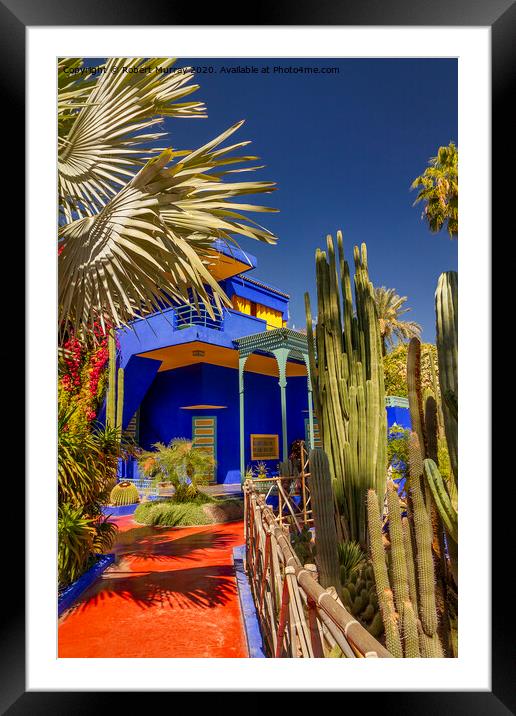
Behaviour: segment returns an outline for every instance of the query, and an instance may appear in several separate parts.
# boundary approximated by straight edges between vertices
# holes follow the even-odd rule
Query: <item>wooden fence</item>
[[[268,480],[277,483],[279,495],[283,491],[283,505],[277,514],[265,503],[266,496],[257,490],[256,480],[247,480],[244,485],[246,548],[245,568],[248,576],[266,650],[271,657],[322,658],[340,653],[347,658],[387,658],[392,656],[342,605],[334,588],[325,589],[318,583],[316,566],[312,564],[302,565],[291,545],[289,534],[290,527],[285,520],[283,512],[292,504],[282,483],[297,478],[281,476]],[[296,506],[301,515],[294,516],[293,523],[296,529],[304,519],[306,524],[312,523],[307,508],[309,493],[307,489],[303,494],[303,510]]]

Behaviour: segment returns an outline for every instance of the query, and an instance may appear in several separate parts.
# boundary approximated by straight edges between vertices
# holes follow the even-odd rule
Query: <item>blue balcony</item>
[[[213,307],[214,316],[210,316],[209,312],[204,304],[200,303],[197,309],[194,305],[184,305],[173,308],[173,330],[182,330],[194,326],[201,326],[215,330],[223,330],[224,326],[224,312],[221,314],[216,307]]]

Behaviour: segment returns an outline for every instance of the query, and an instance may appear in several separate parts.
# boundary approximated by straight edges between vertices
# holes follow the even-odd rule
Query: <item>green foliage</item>
[[[312,532],[305,524],[300,532],[296,529],[290,530],[290,540],[296,554],[302,564],[315,564],[315,560],[316,548],[312,538]]]
[[[353,575],[358,572],[365,562],[366,557],[360,545],[356,542],[346,542],[338,544],[338,553],[340,568],[341,583],[344,584],[349,581],[352,576]]]
[[[173,501],[155,501],[144,503],[138,506],[134,514],[135,522],[151,526],[170,526],[168,527],[203,525],[208,524],[209,520],[202,508],[202,504],[191,502],[178,503]]]
[[[426,221],[431,232],[438,232],[445,227],[451,239],[458,236],[458,149],[451,141],[447,147],[443,146],[439,147],[437,156],[430,158],[426,170],[412,182],[411,189],[419,189],[414,205],[420,202],[424,202],[424,209],[421,217]]]
[[[310,368],[314,400],[323,446],[329,460],[335,499],[339,514],[338,527],[341,534],[338,539],[357,541],[365,547],[367,543],[367,525],[365,499],[367,488],[375,488],[379,499],[383,499],[386,480],[386,444],[387,428],[382,357],[382,345],[373,286],[369,278],[366,244],[354,247],[355,272],[354,276],[355,302],[352,293],[349,265],[345,258],[341,231],[337,235],[338,259],[332,237],[327,236],[327,251],[316,251],[317,315],[315,339],[309,295],[305,293],[305,300]]]
[[[382,343],[382,354],[386,355],[388,347],[393,348],[397,342],[404,343],[413,337],[419,337],[421,333],[421,327],[416,321],[411,321],[401,320],[400,317],[412,309],[403,307],[407,300],[406,296],[401,297],[396,294],[396,290],[382,286],[374,289],[374,293]]]
[[[112,505],[117,506],[131,505],[139,502],[139,495],[138,490],[134,484],[126,481],[122,481],[113,488],[110,495],[110,501]]]
[[[64,409],[60,407],[58,417],[58,574],[60,586],[65,586],[76,579],[93,562],[96,553],[106,551],[111,547],[117,528],[102,515],[102,507],[109,501],[109,488],[116,478],[117,460],[120,453],[120,436],[116,429],[97,427],[91,429],[81,422],[72,422],[75,408]]]
[[[408,397],[407,380],[407,368],[406,370],[408,345],[406,344],[400,344],[384,356],[383,360],[385,383],[385,394],[391,396]],[[432,364],[437,375],[438,373],[437,350],[435,345],[424,342],[421,346],[421,383],[423,395],[431,392],[437,400],[441,396],[436,394],[436,390],[434,381],[432,375]]]
[[[93,545],[95,533],[92,519],[85,517],[80,507],[73,507],[68,503],[64,503],[59,507],[58,514],[58,578],[60,585],[64,586],[76,579],[89,567],[93,553]]]
[[[215,468],[215,462],[211,454],[199,448],[193,447],[192,441],[182,438],[174,438],[168,445],[158,442],[153,445],[154,450],[141,452],[138,457],[138,463],[141,471],[147,476],[153,478],[156,483],[164,482],[172,484],[175,489],[175,502],[189,502],[199,494],[199,486],[207,483]]]
[[[153,526],[167,526],[171,527],[203,525],[213,523],[210,518],[202,508],[206,505],[212,504],[223,509],[237,503],[241,504],[240,501],[232,499],[220,500],[215,499],[203,493],[199,493],[196,498],[188,502],[178,502],[175,498],[151,501],[142,503],[135,509],[134,518],[138,523]]]
[[[408,442],[410,430],[394,425],[389,428],[387,446],[387,459],[388,463],[392,468],[392,479],[406,478],[408,474]]]

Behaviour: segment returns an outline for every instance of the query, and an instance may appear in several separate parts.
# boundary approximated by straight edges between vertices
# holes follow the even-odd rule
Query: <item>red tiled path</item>
[[[80,596],[77,602],[59,621],[58,648],[59,657],[235,657],[240,658],[248,656],[232,559],[232,548],[244,542],[242,521],[202,527],[169,529],[139,526],[129,515],[115,519],[120,530],[114,550],[117,556],[117,563],[108,568],[97,582]]]

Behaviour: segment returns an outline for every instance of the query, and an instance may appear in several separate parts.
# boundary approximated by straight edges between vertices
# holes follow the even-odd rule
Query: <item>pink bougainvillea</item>
[[[85,345],[72,334],[64,344],[65,354],[64,360],[65,372],[60,381],[60,388],[67,394],[66,403],[76,407],[77,418],[90,423],[97,417],[97,411],[104,385],[103,379],[109,358],[108,337],[111,326],[103,327],[99,322],[95,322],[93,328],[96,344],[92,350],[88,351]]]

